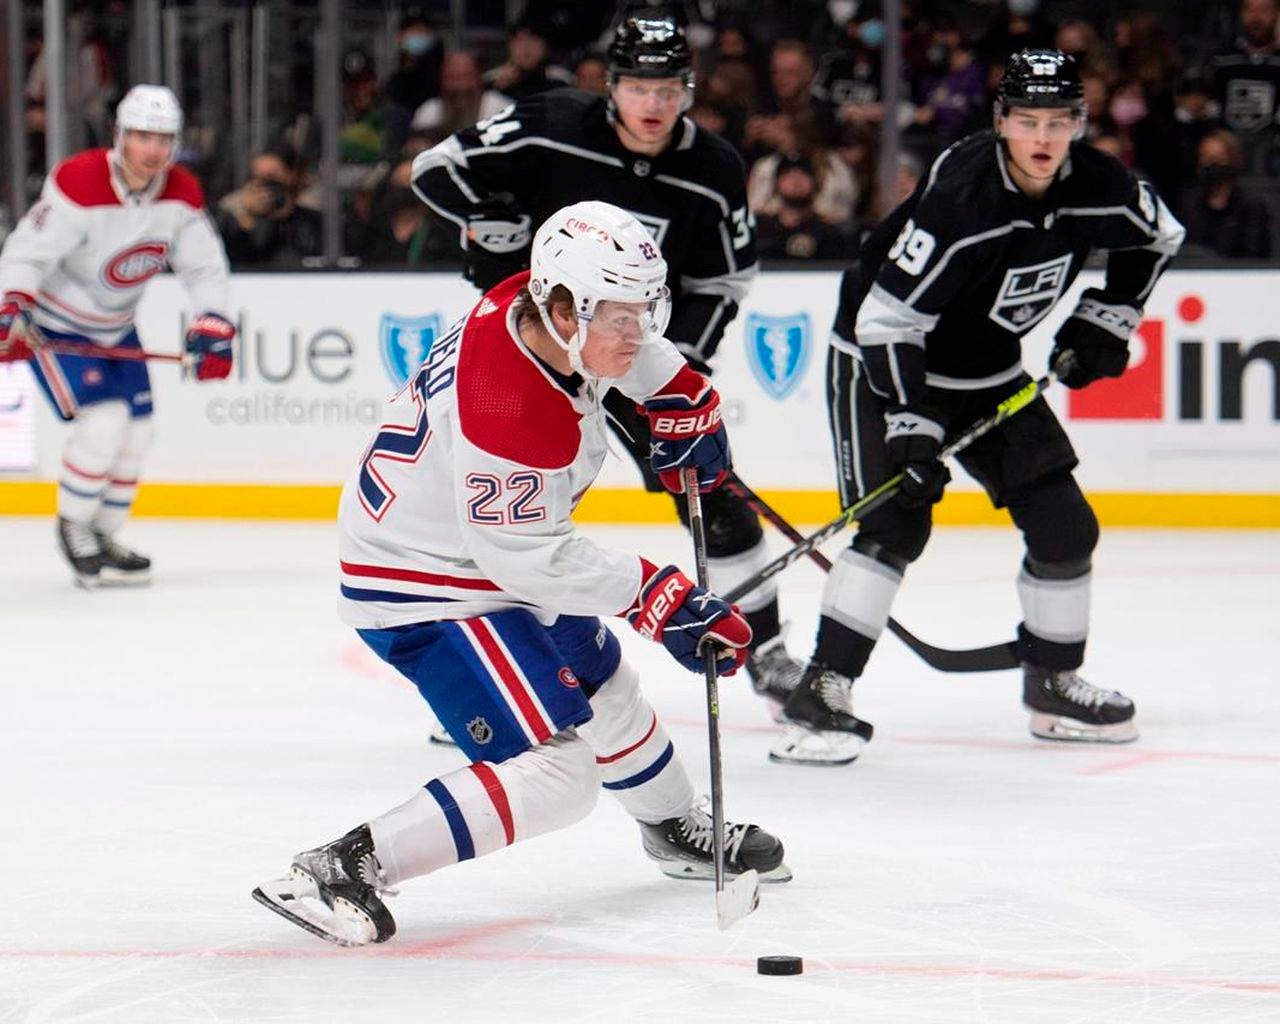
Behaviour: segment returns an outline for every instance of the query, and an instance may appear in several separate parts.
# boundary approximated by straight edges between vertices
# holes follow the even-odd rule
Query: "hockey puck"
[[[786,955],[758,956],[757,963],[757,973],[763,975],[783,976],[790,975],[798,975],[803,973],[803,961],[801,957]]]

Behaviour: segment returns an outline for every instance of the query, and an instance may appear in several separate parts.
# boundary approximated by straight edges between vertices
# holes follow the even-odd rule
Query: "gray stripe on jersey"
[[[733,272],[737,270],[737,264],[733,254],[733,250],[732,243],[727,230],[726,224],[723,220],[719,222],[718,227],[725,259],[725,264],[729,271]]]
[[[1137,246],[1133,248],[1149,248],[1157,252],[1168,255],[1176,253],[1185,234],[1185,229],[1173,216],[1160,198],[1153,193],[1157,206],[1157,224],[1166,226],[1163,228],[1151,225],[1127,206],[1061,208],[1055,212],[1057,216],[1099,216],[1122,215],[1152,239],[1148,246]],[[1171,223],[1178,226],[1175,229],[1167,226]]]
[[[721,298],[707,322],[696,343],[691,346],[678,343],[676,347],[687,356],[692,355],[699,360],[703,360],[705,347],[711,339],[718,336],[717,327],[720,323],[728,306],[732,304],[732,300],[728,298]]]
[[[465,158],[473,154],[498,153],[507,153],[531,145],[563,152],[619,168],[626,166],[620,159],[604,155],[585,148],[575,146],[540,136],[529,136],[506,144],[491,146],[483,146],[460,151]]]
[[[858,343],[865,346],[904,342],[924,347],[924,335],[933,330],[940,316],[925,314],[887,292],[881,285],[873,284],[859,308],[855,328]]]
[[[698,278],[685,275],[680,276],[680,283],[683,293],[690,294],[718,295],[739,302],[744,300],[758,272],[758,267],[755,263],[729,273],[707,278]]]
[[[700,184],[666,174],[655,174],[652,179],[691,191],[709,198],[718,205],[725,217],[730,216],[731,208],[727,198],[720,193]]]
[[[967,391],[982,390],[1015,380],[1024,372],[1021,361],[1000,372],[981,378],[958,378],[927,372],[925,379],[928,386],[949,390]]]
[[[949,246],[932,270],[908,297],[906,301],[909,305],[914,305],[919,298],[932,284],[943,271],[954,255],[961,250],[988,240],[1008,234],[1020,227],[1031,228],[1035,227],[1028,221],[1015,220],[1008,224],[963,238]]]

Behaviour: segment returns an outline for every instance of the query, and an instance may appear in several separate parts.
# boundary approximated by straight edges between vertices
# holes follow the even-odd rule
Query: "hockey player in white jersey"
[[[115,540],[133,505],[141,461],[152,440],[152,396],[145,361],[118,358],[124,351],[141,349],[134,321],[147,279],[170,267],[182,278],[197,314],[185,337],[185,347],[197,380],[222,379],[230,373],[235,329],[226,316],[228,271],[223,245],[205,212],[201,185],[189,171],[172,163],[182,128],[182,111],[171,90],[158,85],[133,86],[117,108],[114,148],[85,150],[58,164],[48,176],[40,197],[5,242],[0,258],[0,363],[26,359],[59,418],[72,424],[59,471],[57,539],[78,583],[89,588],[101,581],[144,582],[149,578],[150,561]],[[58,355],[42,345],[46,341],[116,350],[102,355]]]
[[[529,270],[498,284],[437,343],[398,397],[345,487],[340,505],[341,615],[378,655],[411,679],[472,763],[428,782],[402,804],[327,844],[295,856],[289,877],[256,888],[254,899],[322,938],[348,946],[385,941],[396,927],[380,895],[405,880],[571,824],[590,812],[602,784],[640,824],[643,848],[669,876],[712,878],[712,826],[670,741],[602,616],[621,616],[692,671],[700,670],[703,643],[717,647],[721,674],[733,673],[744,661],[751,631],[740,611],[694,584],[674,565],[659,568],[636,554],[602,548],[575,532],[570,514],[598,473],[607,449],[602,397],[613,386],[644,406],[656,439],[654,470],[667,475],[695,465],[704,490],[714,488],[731,466],[718,395],[661,334],[669,311],[665,260],[636,218],[610,204],[584,201],[559,210],[536,232]],[[782,843],[756,825],[725,823],[726,870],[733,875],[755,868],[765,880],[786,880]]]

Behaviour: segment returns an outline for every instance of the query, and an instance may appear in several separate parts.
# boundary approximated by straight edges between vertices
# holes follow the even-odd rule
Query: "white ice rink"
[[[124,537],[156,559],[156,582],[146,590],[81,593],[71,587],[46,520],[0,518],[0,792],[0,1022],[584,1021],[1280,1022],[1280,627],[1280,543],[1275,533],[1105,531],[1097,557],[1088,677],[1136,699],[1141,740],[1126,747],[1052,746],[1029,737],[1015,673],[955,677],[935,674],[887,635],[855,693],[858,710],[878,731],[859,763],[840,769],[783,768],[765,761],[773,727],[745,681],[723,684],[725,776],[730,817],[754,819],[784,838],[795,881],[766,888],[759,911],[727,933],[717,931],[709,886],[665,879],[641,853],[636,828],[607,796],[580,826],[407,884],[390,905],[401,929],[388,945],[354,952],[326,945],[257,906],[248,891],[285,870],[291,857],[398,803],[460,756],[426,742],[429,716],[415,690],[376,662],[335,618],[335,550],[331,526],[138,521]],[[940,530],[903,589],[895,615],[934,644],[967,647],[1006,638],[1018,618],[1013,583],[1020,551],[1012,530]],[[702,684],[622,625],[617,630],[696,779],[706,780]],[[792,649],[808,653],[821,575],[806,564],[784,577]],[[689,565],[686,540],[675,528],[591,529],[599,539]],[[755,957],[782,952],[805,957],[803,977],[757,977]]]

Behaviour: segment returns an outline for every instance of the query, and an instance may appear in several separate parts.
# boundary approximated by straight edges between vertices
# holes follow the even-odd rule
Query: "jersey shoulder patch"
[[[180,165],[174,165],[169,168],[166,182],[156,201],[172,200],[182,202],[197,210],[204,209],[204,196],[202,187],[199,181],[191,171]]]
[[[83,151],[66,159],[56,166],[51,175],[57,187],[73,204],[82,207],[92,207],[122,205],[110,181],[110,169],[106,149],[100,148]]]
[[[509,280],[486,294],[472,313],[463,333],[458,360],[457,407],[460,431],[470,443],[491,455],[538,469],[560,469],[571,464],[580,447],[579,417],[568,396],[553,385],[507,332],[507,312],[524,280],[524,275]]]

